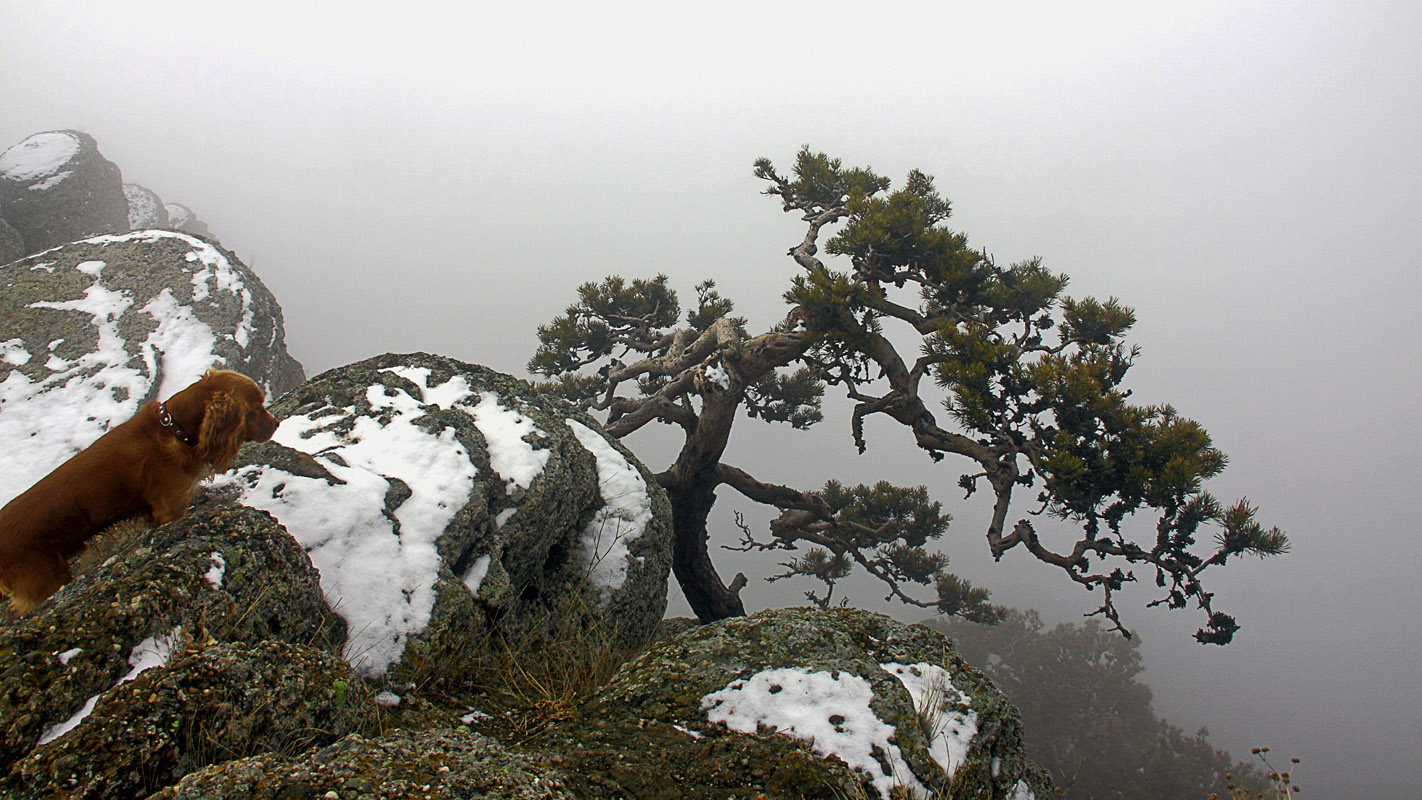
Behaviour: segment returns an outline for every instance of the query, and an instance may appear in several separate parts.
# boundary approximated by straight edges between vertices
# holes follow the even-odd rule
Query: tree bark
[[[673,509],[673,570],[693,611],[703,623],[746,614],[738,593],[745,583],[744,576],[739,576],[728,586],[722,581],[709,555],[708,517],[715,502],[715,490],[718,486],[717,467],[724,452],[740,401],[740,390],[734,392],[703,395],[703,405],[694,433],[688,438],[672,468],[660,477]]]
[[[728,587],[722,580],[709,556],[709,535],[707,521],[714,502],[715,481],[692,479],[665,487],[673,509],[674,536],[673,551],[673,570],[689,604],[700,621],[704,623],[745,615],[745,609],[738,592],[745,584],[744,576],[738,574]]]

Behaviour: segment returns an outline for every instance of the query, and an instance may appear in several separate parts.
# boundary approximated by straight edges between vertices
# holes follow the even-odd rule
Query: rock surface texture
[[[7,222],[0,217],[0,264],[4,264],[22,257],[26,254],[23,240],[19,233]]]
[[[231,504],[204,503],[180,520],[152,531],[109,534],[123,537],[112,556],[77,579],[40,608],[0,629],[0,775],[0,797],[56,797],[85,786],[76,796],[127,797],[136,764],[151,763],[148,791],[222,756],[225,747],[264,753],[285,738],[287,749],[303,750],[316,740],[334,741],[373,713],[364,684],[337,655],[345,626],[324,604],[315,572],[300,548],[268,515]]]
[[[57,245],[94,235],[123,233],[129,230],[129,211],[119,168],[100,154],[95,140],[87,134],[67,130],[34,134],[0,154],[0,215],[22,236],[26,253],[36,253]]]
[[[202,220],[188,207],[179,203],[167,203],[164,210],[169,220],[165,226],[177,231],[205,238],[213,238],[208,225]]]

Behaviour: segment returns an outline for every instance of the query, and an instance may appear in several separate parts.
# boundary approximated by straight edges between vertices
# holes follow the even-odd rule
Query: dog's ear
[[[246,406],[242,400],[227,391],[216,391],[208,398],[201,425],[196,448],[198,456],[204,461],[212,465],[217,472],[225,471],[244,441]]]

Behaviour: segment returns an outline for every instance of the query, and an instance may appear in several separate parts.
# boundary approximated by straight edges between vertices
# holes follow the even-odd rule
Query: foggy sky
[[[1419,480],[1419,321],[1422,200],[1422,10],[1410,2],[1196,3],[887,3],[870,14],[863,3],[645,4],[496,4],[235,3],[0,3],[1,149],[44,129],[86,130],[129,180],[191,207],[269,286],[285,310],[289,349],[310,374],[384,352],[426,350],[523,375],[538,325],[564,310],[582,281],[668,273],[685,301],[710,276],[759,332],[778,320],[794,265],[784,254],[804,233],[750,174],[758,155],[787,169],[802,143],[899,181],[911,167],[931,173],[955,210],[950,224],[1005,264],[1034,256],[1072,278],[1069,294],[1119,297],[1140,319],[1130,339],[1144,350],[1127,382],[1137,403],[1169,402],[1207,427],[1231,464],[1209,487],[1226,502],[1245,495],[1293,539],[1292,555],[1232,564],[1211,578],[1217,604],[1244,625],[1228,648],[1202,647],[1190,639],[1200,616],[1144,609],[1144,590],[1121,601],[1125,623],[1141,633],[1158,714],[1246,758],[1251,745],[1304,759],[1296,773],[1308,797],[1415,798],[1422,784],[1421,549],[1412,503]],[[739,421],[727,459],[764,479],[810,488],[831,477],[928,485],[956,517],[943,545],[956,570],[993,590],[996,602],[1038,609],[1049,622],[1077,621],[1100,601],[1016,550],[993,566],[984,541],[985,509],[962,503],[954,465],[933,465],[894,425],[871,425],[869,454],[855,456],[842,407],[808,434]],[[754,609],[797,602],[806,586],[753,582],[744,595]],[[720,542],[731,543],[730,509],[769,518],[724,489],[718,512]],[[666,467],[667,438],[640,434],[630,441],[654,470]],[[914,613],[880,603],[881,589],[860,584],[854,602],[911,619]],[[768,571],[722,554],[723,573]],[[671,613],[688,613],[674,591]]]

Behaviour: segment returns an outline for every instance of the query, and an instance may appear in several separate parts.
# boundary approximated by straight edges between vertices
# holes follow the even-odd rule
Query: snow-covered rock
[[[177,231],[206,238],[213,238],[207,224],[202,220],[188,206],[178,203],[167,203],[164,208],[168,220],[164,227]]]
[[[168,212],[162,200],[155,192],[137,184],[125,183],[123,189],[128,205],[129,230],[141,230],[167,228],[169,224]]]
[[[329,371],[294,389],[270,408],[281,423],[271,442],[245,449],[217,487],[235,492],[239,502],[271,513],[306,549],[319,572],[327,603],[347,621],[346,657],[367,677],[383,676],[403,663],[427,663],[454,658],[492,635],[527,646],[565,631],[598,631],[623,647],[646,640],[664,611],[671,547],[669,505],[650,474],[616,441],[605,438],[591,418],[515,379],[481,367],[427,354],[388,355]]]
[[[0,503],[5,503],[119,422],[129,419],[149,398],[165,399],[193,382],[209,367],[233,369],[251,376],[272,398],[303,378],[301,366],[286,351],[281,310],[261,281],[232,254],[196,238],[168,231],[141,231],[74,242],[0,266],[0,476]]]
[[[784,609],[699,627],[670,638],[621,669],[586,713],[591,716],[626,717],[658,722],[709,740],[718,737],[775,733],[785,738],[785,747],[807,748],[823,759],[837,758],[856,772],[873,796],[1002,798],[1049,795],[1046,774],[1026,758],[1018,712],[985,676],[962,661],[945,635],[856,609]]]
[[[0,153],[0,214],[23,238],[26,253],[35,253],[57,245],[95,235],[122,233],[129,230],[128,209],[119,168],[100,154],[94,138],[82,132],[65,130],[34,134]]]

